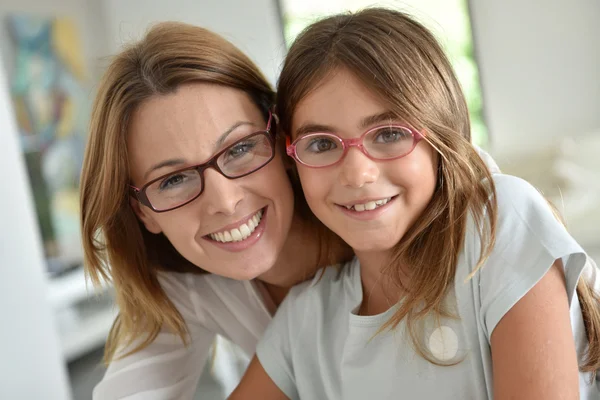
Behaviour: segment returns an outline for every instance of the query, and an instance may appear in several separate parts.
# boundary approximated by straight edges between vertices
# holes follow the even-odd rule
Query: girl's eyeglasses
[[[290,144],[290,138],[286,138],[286,146],[287,154],[303,165],[314,168],[328,167],[339,163],[345,156],[351,147],[357,147],[368,157],[373,160],[391,160],[400,158],[410,154],[423,137],[420,133],[401,125],[384,125],[370,129],[358,138],[354,139],[344,139],[333,133],[313,133],[300,137]]]

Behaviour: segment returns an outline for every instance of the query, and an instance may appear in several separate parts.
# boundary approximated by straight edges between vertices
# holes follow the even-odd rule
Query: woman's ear
[[[157,222],[154,218],[153,212],[146,207],[142,207],[141,203],[134,198],[130,196],[130,205],[136,215],[139,219],[144,225],[148,231],[152,233],[157,234],[162,232],[162,230]]]

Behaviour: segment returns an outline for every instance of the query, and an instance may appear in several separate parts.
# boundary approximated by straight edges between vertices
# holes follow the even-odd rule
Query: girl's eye
[[[325,137],[317,137],[319,138],[314,138],[310,140],[306,147],[307,151],[315,153],[321,153],[329,151],[337,148],[337,145],[333,139]]]
[[[375,142],[383,144],[394,143],[404,140],[408,139],[412,139],[412,135],[406,130],[399,128],[393,128],[389,127],[387,128],[383,128],[376,132],[374,139]]]

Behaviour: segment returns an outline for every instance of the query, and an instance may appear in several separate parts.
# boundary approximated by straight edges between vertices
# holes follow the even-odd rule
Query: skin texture
[[[134,200],[130,203],[149,232],[164,234],[184,257],[209,272],[236,279],[252,279],[269,273],[283,249],[292,224],[294,203],[292,189],[283,164],[281,154],[276,154],[275,158],[258,172],[231,181],[210,168],[204,172],[205,190],[199,198],[180,208],[164,213],[156,213]],[[222,148],[254,132],[265,129],[266,124],[259,110],[245,93],[231,88],[202,83],[185,84],[172,94],[151,97],[132,114],[127,143],[130,160],[130,173],[134,185],[140,187],[154,178],[185,167],[203,163]],[[267,206],[266,228],[262,237],[251,247],[241,252],[231,252],[218,247],[207,236],[256,213]],[[152,167],[166,160],[179,160],[173,165],[150,171]],[[241,124],[230,132],[222,144],[217,143],[220,136],[237,124]]]
[[[568,301],[562,263],[558,259],[547,274],[514,306],[506,314],[497,325],[491,336],[491,341],[494,383],[494,399],[579,399],[579,383],[577,359],[574,340],[571,330]]]

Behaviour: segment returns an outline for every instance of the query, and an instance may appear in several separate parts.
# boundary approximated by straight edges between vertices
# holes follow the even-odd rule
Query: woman
[[[221,334],[252,355],[257,341],[290,286],[311,276],[318,267],[349,258],[350,252],[339,240],[310,217],[297,184],[289,179],[276,132],[276,117],[270,113],[275,94],[259,70],[243,53],[221,37],[202,28],[176,23],[164,23],[152,28],[144,39],[122,52],[113,60],[100,84],[94,107],[81,181],[81,216],[86,269],[95,284],[104,278],[113,282],[120,312],[107,341],[105,359],[110,364],[104,380],[95,388],[94,399],[115,399],[143,393],[143,398],[192,398],[215,334]]]

